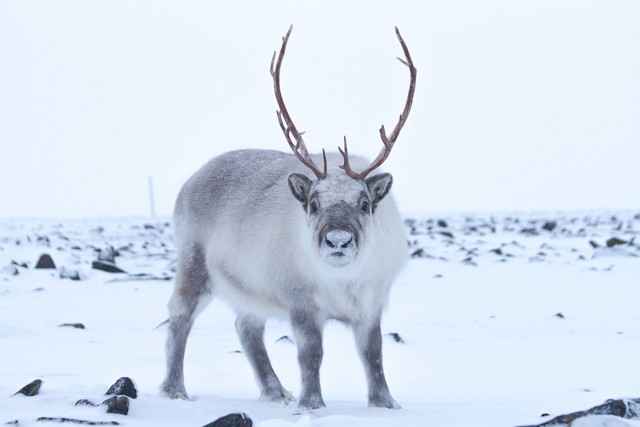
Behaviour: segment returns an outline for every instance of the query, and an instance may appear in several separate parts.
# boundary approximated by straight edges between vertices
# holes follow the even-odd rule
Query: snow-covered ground
[[[296,416],[295,407],[257,401],[258,390],[235,333],[233,313],[224,302],[215,301],[197,320],[187,348],[185,375],[192,401],[170,400],[159,396],[158,387],[163,378],[166,305],[172,289],[174,251],[168,219],[8,220],[0,221],[0,424],[19,419],[22,426],[41,425],[37,417],[63,417],[97,421],[115,421],[126,426],[201,426],[231,412],[246,412],[257,426],[507,426],[539,424],[561,414],[588,409],[610,398],[640,397],[640,216],[637,212],[586,212],[569,214],[459,215],[439,216],[413,215],[407,222],[410,262],[393,287],[382,330],[385,334],[397,333],[403,343],[386,334],[384,344],[385,369],[392,394],[404,407],[399,411],[367,408],[365,379],[349,330],[334,322],[325,329],[325,356],[320,374],[327,408]],[[287,324],[272,322],[267,325],[266,344],[281,382],[297,395],[300,387],[295,345],[279,337],[292,335]],[[127,416],[107,414],[104,407],[75,406],[76,400],[87,399],[100,403],[110,385],[124,375],[135,380],[139,393]],[[91,263],[111,245],[117,250],[116,264],[128,273],[109,273],[93,269]],[[574,423],[583,426],[640,426],[640,422],[600,416]],[[11,395],[37,377],[44,382],[38,396]],[[51,254],[57,270],[34,269],[41,253]],[[58,326],[79,321],[85,329]],[[78,272],[81,281],[60,277]]]

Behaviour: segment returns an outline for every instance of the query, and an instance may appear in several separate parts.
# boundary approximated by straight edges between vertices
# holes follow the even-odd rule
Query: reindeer
[[[285,36],[274,69],[275,53],[271,62],[271,71],[278,108],[277,117],[292,154],[267,150],[242,150],[225,153],[209,161],[185,183],[178,196],[174,214],[175,240],[178,258],[174,292],[169,302],[170,318],[166,348],[167,373],[161,389],[170,398],[187,398],[183,375],[186,341],[195,318],[215,294],[224,297],[238,313],[235,325],[243,349],[254,371],[260,390],[260,400],[288,403],[296,399],[282,385],[272,367],[264,345],[265,319],[276,317],[290,321],[296,342],[302,382],[299,411],[325,407],[318,377],[323,354],[322,333],[326,321],[337,320],[352,328],[368,382],[368,404],[375,407],[400,408],[389,392],[382,365],[381,315],[387,302],[391,284],[407,260],[406,234],[400,214],[391,195],[392,176],[387,173],[370,174],[387,159],[410,112],[415,89],[416,71],[407,48],[397,28],[396,33],[407,60],[399,59],[410,69],[410,86],[406,104],[397,124],[388,137],[383,125],[379,130],[384,148],[370,165],[362,157],[349,157],[346,138],[338,153],[311,156],[284,103],[280,87],[280,71],[292,27]],[[323,159],[323,170],[315,164]],[[316,180],[307,177],[308,168]]]

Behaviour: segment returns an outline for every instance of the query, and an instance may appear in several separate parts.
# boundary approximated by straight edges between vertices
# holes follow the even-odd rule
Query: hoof
[[[163,386],[161,389],[161,393],[162,395],[171,399],[175,399],[186,400],[186,401],[190,400],[187,393],[185,389],[167,387]]]
[[[393,409],[397,410],[402,409],[401,405],[396,402],[393,398],[389,397],[387,398],[383,398],[371,400],[370,399],[368,407],[375,407]]]
[[[314,410],[326,407],[326,405],[321,397],[317,397],[315,398],[311,398],[303,400],[299,403],[298,407],[294,415],[297,415]]]
[[[270,402],[284,403],[286,405],[296,400],[292,393],[286,390],[282,389],[281,391],[277,391],[265,393],[261,393],[260,399],[261,401]]]

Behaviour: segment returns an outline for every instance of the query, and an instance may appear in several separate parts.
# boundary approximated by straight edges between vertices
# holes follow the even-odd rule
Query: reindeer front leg
[[[291,323],[296,340],[298,351],[298,361],[301,369],[302,387],[301,395],[299,401],[298,410],[308,410],[321,408],[326,406],[322,398],[320,382],[319,371],[323,356],[322,339],[322,325],[314,311],[307,309],[294,308],[291,313]]]
[[[384,407],[392,409],[401,409],[401,407],[391,396],[384,374],[382,360],[382,338],[380,324],[380,316],[353,326],[358,351],[364,366],[368,385],[368,405],[371,407]]]

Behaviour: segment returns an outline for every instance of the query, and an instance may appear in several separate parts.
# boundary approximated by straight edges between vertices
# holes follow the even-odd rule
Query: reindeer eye
[[[368,212],[369,210],[369,203],[367,201],[363,201],[361,206],[361,210],[364,212]]]
[[[313,213],[317,212],[318,208],[317,204],[315,203],[317,202],[311,202],[310,207],[312,213]]]

